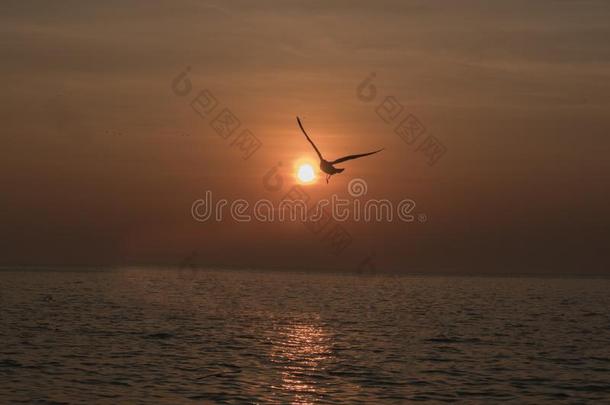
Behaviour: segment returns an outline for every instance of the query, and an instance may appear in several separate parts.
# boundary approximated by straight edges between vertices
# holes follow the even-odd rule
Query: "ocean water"
[[[610,279],[583,279],[386,276],[312,275],[302,273],[135,269],[94,271],[0,271],[0,403],[81,403],[85,404],[150,403],[183,404],[230,403],[402,403],[418,400],[492,403],[504,401],[516,403],[610,403]]]

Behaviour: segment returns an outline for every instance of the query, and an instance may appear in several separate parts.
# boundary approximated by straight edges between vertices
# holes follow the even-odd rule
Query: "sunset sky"
[[[479,1],[217,1],[161,2],[129,1],[3,2],[0,19],[3,91],[1,96],[0,181],[2,185],[0,265],[199,265],[228,267],[357,270],[367,263],[365,271],[488,273],[609,273],[608,245],[610,224],[610,2],[602,0]],[[302,187],[315,199],[347,195],[347,184],[355,177],[367,181],[367,197],[399,201],[408,197],[417,203],[415,212],[426,217],[411,223],[344,223],[353,242],[340,254],[333,254],[326,240],[299,223],[195,222],[190,206],[210,189],[217,198],[280,200],[295,183],[294,164],[299,159],[317,160],[296,124],[297,115],[328,158],[385,148],[380,154],[344,164],[345,173]],[[261,142],[261,148],[245,161],[237,148],[215,132],[209,122],[225,107]],[[420,140],[433,135],[447,150],[433,166],[424,153],[395,134],[395,124],[410,113],[426,128]],[[192,109],[190,102],[202,89],[211,92],[219,106],[205,119]],[[390,95],[404,107],[398,121],[388,125],[375,110]],[[176,95],[171,82],[188,67],[192,91],[186,96]],[[281,162],[282,189],[274,192],[264,185],[265,175]],[[368,102],[358,96],[358,86],[373,72],[376,98]]]

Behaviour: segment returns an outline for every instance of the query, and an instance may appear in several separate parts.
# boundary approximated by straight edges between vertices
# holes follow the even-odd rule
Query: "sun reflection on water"
[[[270,356],[273,363],[279,366],[281,375],[281,385],[273,388],[292,396],[292,404],[310,404],[318,401],[325,395],[325,389],[321,384],[320,374],[331,357],[330,335],[323,327],[307,323],[296,323],[279,327],[275,332],[272,338],[272,346]]]

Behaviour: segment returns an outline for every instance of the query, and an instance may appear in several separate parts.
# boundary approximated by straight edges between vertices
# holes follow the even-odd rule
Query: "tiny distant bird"
[[[312,145],[320,160],[320,165],[319,163],[320,170],[326,173],[326,182],[328,183],[330,178],[332,175],[340,173],[345,170],[342,168],[337,168],[333,166],[336,164],[341,163],[350,160],[356,159],[374,154],[379,152],[383,150],[383,148],[372,152],[367,153],[350,155],[339,158],[333,161],[329,161],[325,160],[320,152],[314,143],[310,138],[303,127],[299,117],[296,118],[300,128],[311,145]]]

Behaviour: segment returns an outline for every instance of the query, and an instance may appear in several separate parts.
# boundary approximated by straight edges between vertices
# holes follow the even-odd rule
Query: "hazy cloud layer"
[[[6,236],[0,248],[0,260],[6,264],[84,264],[177,263],[196,251],[197,262],[219,265],[355,268],[364,255],[374,251],[378,269],[464,271],[607,272],[608,207],[610,104],[610,2],[592,1],[384,1],[141,2],[5,2],[0,20],[0,73],[5,81],[0,114],[5,129],[0,139],[0,180],[4,187],[0,219]],[[355,241],[343,257],[333,257],[307,230],[294,224],[196,224],[190,216],[190,204],[208,189],[226,197],[269,198],[261,183],[262,176],[281,160],[288,171],[296,159],[313,154],[293,121],[298,113],[329,156],[384,147],[383,156],[347,165],[343,175],[308,189],[317,197],[344,192],[349,179],[366,178],[372,198],[413,198],[430,219],[424,224],[346,224]],[[189,101],[172,94],[170,81],[189,65],[195,90],[207,88],[263,141],[264,147],[251,160],[242,161],[189,106]],[[393,95],[449,149],[445,157],[432,168],[375,114],[375,107],[384,96]],[[374,106],[356,99],[356,86],[374,70],[379,97]]]

